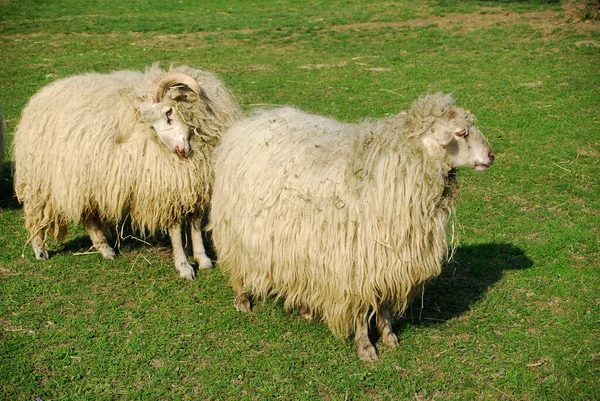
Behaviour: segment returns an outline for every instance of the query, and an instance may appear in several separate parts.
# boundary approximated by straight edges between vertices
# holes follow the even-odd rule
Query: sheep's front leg
[[[194,258],[198,264],[198,269],[202,270],[205,269],[212,269],[213,265],[210,259],[206,254],[205,249],[203,242],[201,226],[201,218],[191,218],[191,229],[192,245]]]
[[[49,260],[49,255],[45,247],[45,233],[40,232],[35,235],[32,239],[31,244],[36,260]]]
[[[379,358],[375,348],[371,342],[369,338],[368,331],[368,311],[361,314],[356,324],[355,345],[356,350],[358,354],[359,359],[366,362],[376,362]]]
[[[109,260],[113,260],[115,258],[116,254],[113,248],[108,244],[105,236],[103,231],[101,222],[94,216],[90,216],[83,221],[86,230],[92,241],[94,248],[99,251],[104,258]]]
[[[388,305],[379,305],[377,313],[377,327],[380,334],[382,343],[390,347],[391,348],[395,348],[399,346],[398,338],[392,329],[391,315],[389,309]]]
[[[195,280],[195,273],[193,267],[188,263],[183,246],[181,228],[181,224],[177,224],[172,226],[168,229],[172,244],[174,262],[176,268],[179,272],[181,277],[186,278],[191,280]]]

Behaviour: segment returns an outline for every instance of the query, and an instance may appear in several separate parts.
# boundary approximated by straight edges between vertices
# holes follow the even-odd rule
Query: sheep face
[[[189,141],[190,132],[190,128],[184,121],[179,112],[174,112],[172,105],[180,101],[188,101],[187,91],[193,92],[196,100],[200,95],[201,89],[197,81],[191,76],[181,72],[172,71],[163,74],[156,78],[149,86],[147,100],[142,108],[142,117],[146,122],[151,124],[163,143],[181,159],[186,159],[189,154],[191,149]]]
[[[485,171],[494,163],[494,155],[491,147],[481,132],[471,124],[469,114],[462,110],[458,111],[454,109],[448,113],[448,119],[437,119],[432,126],[430,130],[421,137],[425,148],[431,157],[445,157],[451,168],[462,167],[468,167],[473,168],[477,171]]]
[[[147,123],[151,124],[160,139],[169,150],[173,152],[181,159],[186,159],[191,149],[189,141],[190,133],[190,129],[187,124],[183,122],[179,114],[171,105],[161,102],[162,103],[145,104],[141,111],[143,118]]]

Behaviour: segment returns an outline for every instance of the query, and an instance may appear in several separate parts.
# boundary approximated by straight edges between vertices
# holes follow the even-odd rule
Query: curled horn
[[[148,93],[148,102],[153,103],[159,103],[168,89],[173,86],[184,85],[188,87],[199,96],[201,89],[199,85],[195,79],[189,75],[182,72],[173,72],[168,72],[161,75],[150,85]]]

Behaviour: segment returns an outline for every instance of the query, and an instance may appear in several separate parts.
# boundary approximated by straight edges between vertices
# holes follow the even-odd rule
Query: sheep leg
[[[106,238],[102,229],[102,225],[98,219],[94,216],[91,216],[84,219],[83,223],[86,230],[92,241],[94,248],[100,252],[104,259],[112,260],[115,258],[116,254],[114,250],[107,242]]]
[[[181,277],[186,278],[191,280],[195,280],[195,273],[193,267],[188,263],[183,246],[181,228],[181,224],[175,224],[168,229],[172,244],[172,249],[175,266],[179,272]]]
[[[398,338],[392,329],[391,316],[388,306],[384,306],[380,305],[378,309],[377,316],[377,327],[380,334],[382,343],[386,345],[391,348],[395,348],[399,346]]]
[[[356,323],[355,346],[359,359],[365,362],[376,362],[379,358],[375,348],[371,342],[369,338],[368,331],[368,316],[369,314],[367,310],[366,312],[362,313]]]
[[[32,248],[34,252],[35,258],[38,260],[49,260],[49,255],[45,247],[45,232],[39,232],[32,238],[31,243]]]
[[[313,319],[313,315],[310,308],[307,306],[303,305],[300,309],[300,314],[302,317],[303,318],[308,321],[312,321]]]
[[[201,224],[201,219],[197,218],[192,218],[191,223],[191,232],[192,244],[194,259],[197,261],[199,270],[207,269],[211,269],[214,267],[210,259],[206,254],[204,246],[202,237]]]
[[[234,303],[237,310],[241,312],[251,312],[251,306],[250,301],[244,289],[243,283],[241,281],[232,279],[231,285],[234,291]]]

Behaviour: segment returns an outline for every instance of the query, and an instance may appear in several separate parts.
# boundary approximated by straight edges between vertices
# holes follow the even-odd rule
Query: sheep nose
[[[494,161],[495,157],[493,151],[491,151],[488,153],[488,157],[490,161],[490,163],[491,165]]]
[[[185,147],[182,147],[176,146],[174,150],[174,153],[181,159],[187,159],[189,153]]]

